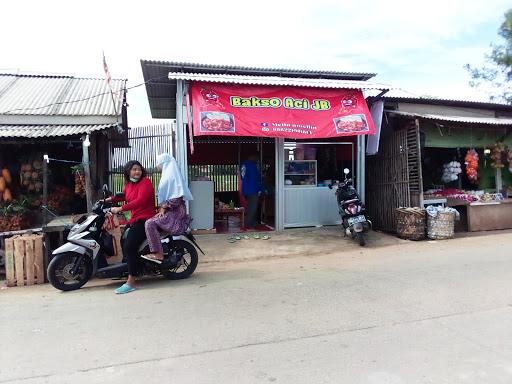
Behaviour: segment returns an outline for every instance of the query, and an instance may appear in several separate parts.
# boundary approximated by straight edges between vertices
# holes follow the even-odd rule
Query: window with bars
[[[215,192],[238,192],[238,178],[239,166],[235,164],[214,165],[210,164],[211,165],[188,165],[188,172],[189,180],[210,180],[214,182],[214,188]]]

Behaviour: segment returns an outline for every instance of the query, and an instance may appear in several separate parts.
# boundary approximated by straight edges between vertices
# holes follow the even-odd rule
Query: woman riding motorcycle
[[[151,180],[146,177],[146,171],[138,161],[132,160],[125,164],[124,171],[125,184],[123,192],[124,196],[123,198],[114,197],[109,199],[114,202],[126,202],[120,207],[115,207],[110,210],[114,214],[129,211],[131,212],[131,217],[123,235],[123,239],[122,246],[123,254],[127,259],[129,273],[127,281],[120,287],[115,290],[115,294],[123,294],[131,292],[137,289],[136,284],[136,278],[139,274],[141,261],[138,255],[137,250],[139,246],[146,238],[145,231],[145,221],[155,215],[155,192]]]

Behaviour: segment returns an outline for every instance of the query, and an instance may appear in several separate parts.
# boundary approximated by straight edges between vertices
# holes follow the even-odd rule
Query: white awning
[[[289,77],[267,76],[238,75],[222,74],[205,74],[195,73],[169,72],[168,77],[171,80],[183,80],[222,83],[255,85],[282,86],[323,88],[346,89],[363,89],[386,90],[393,89],[389,85],[377,83],[373,83],[366,81],[344,80],[313,78],[295,78]]]
[[[106,129],[117,126],[119,124],[108,124],[86,125],[6,125],[0,124],[0,138],[35,138],[54,137],[76,135],[83,134]]]
[[[482,117],[473,117],[455,116],[451,116],[432,114],[424,114],[408,112],[391,110],[385,110],[386,113],[391,114],[408,117],[415,118],[421,118],[425,119],[443,121],[465,123],[476,124],[499,125],[512,125],[512,118],[504,118]]]

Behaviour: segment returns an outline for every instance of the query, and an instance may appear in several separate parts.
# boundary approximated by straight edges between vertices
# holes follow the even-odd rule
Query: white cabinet
[[[214,185],[213,181],[191,181],[189,187],[194,198],[189,204],[190,214],[193,219],[191,226],[192,229],[206,229],[208,230],[214,228]]]
[[[284,224],[285,228],[314,226],[323,225],[334,225],[342,223],[338,210],[337,200],[335,194],[335,189],[330,189],[326,187],[307,187],[297,188],[285,186],[284,193]]]

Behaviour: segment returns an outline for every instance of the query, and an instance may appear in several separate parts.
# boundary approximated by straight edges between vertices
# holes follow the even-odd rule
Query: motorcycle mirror
[[[104,198],[110,197],[112,196],[112,192],[109,190],[107,185],[105,183],[102,188],[102,191]]]
[[[343,172],[346,176],[347,175],[350,173],[350,170],[347,168],[344,168]]]

